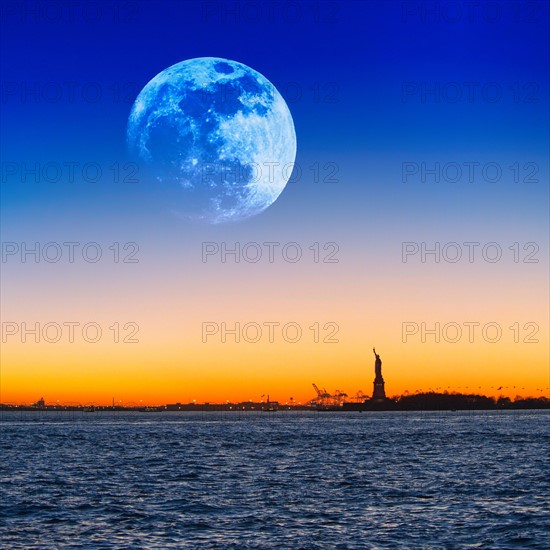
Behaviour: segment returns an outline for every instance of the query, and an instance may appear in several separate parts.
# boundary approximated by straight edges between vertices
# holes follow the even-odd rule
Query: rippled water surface
[[[548,506],[550,496],[548,411],[441,413],[275,413],[271,414],[199,413],[138,413],[2,412],[0,416],[2,459],[1,548],[214,548],[321,548],[418,547],[550,548]]]

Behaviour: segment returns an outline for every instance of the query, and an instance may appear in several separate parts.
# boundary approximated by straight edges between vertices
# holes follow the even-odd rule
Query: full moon
[[[187,218],[208,223],[220,223],[245,219],[260,213],[274,203],[290,178],[296,157],[296,136],[291,113],[281,94],[264,76],[244,64],[228,59],[206,57],[185,60],[160,72],[144,87],[133,104],[128,120],[127,137],[129,151],[147,170],[158,183],[169,187],[176,202],[174,210]]]

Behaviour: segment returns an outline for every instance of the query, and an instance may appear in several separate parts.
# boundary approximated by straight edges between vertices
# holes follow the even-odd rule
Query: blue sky
[[[389,166],[406,162],[497,162],[520,161],[540,163],[540,175],[547,179],[548,169],[544,162],[548,147],[548,54],[547,3],[538,3],[542,13],[536,18],[526,6],[520,10],[520,23],[508,2],[499,3],[501,14],[497,21],[487,22],[493,13],[475,9],[471,22],[464,3],[460,18],[449,8],[446,17],[430,16],[430,2],[315,2],[268,4],[240,2],[102,3],[98,22],[86,21],[94,17],[95,11],[52,9],[36,21],[31,12],[4,13],[5,24],[2,35],[3,95],[2,153],[5,160],[97,161],[103,165],[125,158],[125,126],[132,99],[153,76],[173,63],[196,56],[223,56],[248,64],[274,82],[286,97],[296,125],[300,158],[304,164],[335,162],[351,196],[366,191],[384,196],[384,188],[392,185],[395,177]],[[4,188],[6,202],[18,198],[22,186]],[[384,182],[365,181],[364,175],[383,169]],[[421,88],[440,89],[439,101],[429,93],[423,98]],[[81,193],[73,188],[69,194],[62,191],[61,202]],[[27,91],[40,86],[39,102]],[[394,192],[384,200],[397,200]],[[457,92],[463,98],[453,102]]]

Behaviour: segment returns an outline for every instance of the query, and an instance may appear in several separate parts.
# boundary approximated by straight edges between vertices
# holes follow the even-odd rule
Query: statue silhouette
[[[376,359],[375,360],[375,375],[377,379],[383,378],[382,377],[381,369],[382,363],[382,362],[379,355],[376,352],[374,347],[373,350]]]
[[[373,390],[372,401],[383,401],[386,399],[385,390],[385,385],[384,380],[382,374],[382,362],[380,356],[376,352],[373,346],[373,352],[375,356],[375,377],[373,385]]]

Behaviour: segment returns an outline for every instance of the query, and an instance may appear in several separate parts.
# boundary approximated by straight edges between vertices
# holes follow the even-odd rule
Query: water
[[[255,414],[215,413],[1,413],[0,422],[2,453],[1,515],[8,520],[1,525],[0,548],[330,548],[550,547],[548,509],[550,492],[548,411],[439,413],[293,413]]]

